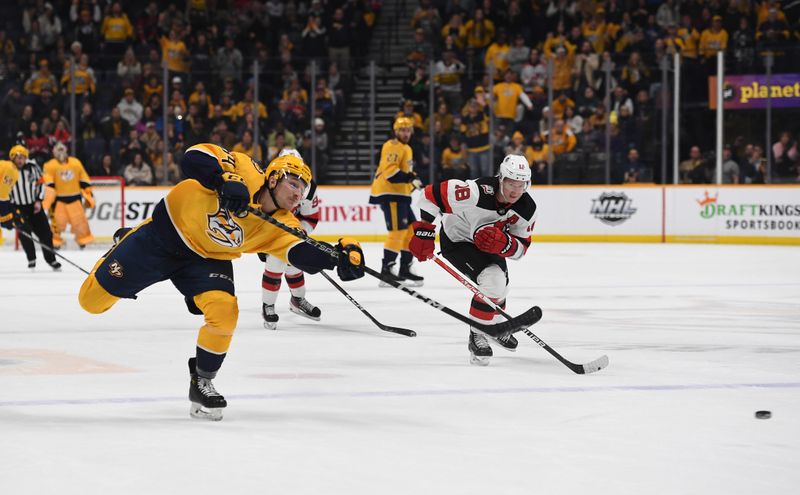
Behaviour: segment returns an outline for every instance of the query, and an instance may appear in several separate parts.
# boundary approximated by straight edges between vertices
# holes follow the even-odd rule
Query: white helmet
[[[279,153],[278,157],[283,157],[288,155],[293,156],[302,160],[302,156],[300,154],[296,149],[292,148],[283,148]]]
[[[498,170],[498,176],[501,181],[505,178],[514,180],[525,181],[530,186],[531,180],[531,170],[526,158],[520,155],[516,155],[510,154],[505,157],[501,163]]]

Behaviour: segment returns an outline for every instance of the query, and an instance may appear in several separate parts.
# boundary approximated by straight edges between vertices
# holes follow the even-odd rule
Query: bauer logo
[[[627,220],[636,213],[637,209],[632,207],[632,199],[622,192],[618,193],[614,192],[608,193],[603,192],[598,198],[592,200],[592,204],[590,212],[594,217],[606,224],[614,226],[622,223]]]

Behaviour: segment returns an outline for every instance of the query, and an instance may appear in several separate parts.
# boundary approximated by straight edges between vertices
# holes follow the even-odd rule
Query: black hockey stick
[[[436,301],[421,294],[389,278],[385,278],[378,272],[364,265],[364,272],[400,290],[466,324],[471,326],[492,337],[502,337],[522,330],[534,324],[542,318],[541,308],[535,306],[523,313],[506,321],[493,324],[483,324],[461,314]],[[304,231],[290,227],[275,219],[261,210],[249,207],[249,212],[308,243],[337,260],[339,253],[331,246],[309,237]]]
[[[598,371],[606,367],[609,363],[608,357],[604,355],[586,364],[579,364],[573,363],[566,359],[529,330],[526,327],[523,332],[549,353],[574,372],[578,374],[586,374]],[[496,304],[489,297],[485,295],[462,274],[454,268],[450,266],[439,257],[434,254],[433,259],[436,263],[460,282],[474,294],[480,298],[486,303],[494,308],[503,316],[508,319],[512,318],[506,313]]]
[[[365,309],[343,288],[331,277],[323,271],[319,273],[327,280],[353,304],[377,326],[382,330],[403,335],[410,337],[414,337],[417,335],[414,330],[386,325],[381,323],[375,318]]]
[[[18,228],[17,231],[35,243],[46,249],[56,256],[75,267],[87,275],[91,274],[86,270],[57,252],[56,250],[48,246],[36,239],[31,235],[24,231]]]

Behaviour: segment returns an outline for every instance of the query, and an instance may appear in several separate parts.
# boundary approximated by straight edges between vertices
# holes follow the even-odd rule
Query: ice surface
[[[581,364],[608,353],[610,367],[592,375],[575,375],[521,333],[519,351],[510,354],[498,347],[489,368],[469,366],[465,325],[392,288],[379,289],[370,277],[343,286],[382,323],[416,329],[420,336],[412,339],[380,331],[320,276],[307,276],[308,299],[323,310],[322,322],[312,322],[289,312],[286,282],[278,300],[279,330],[266,331],[260,322],[260,263],[254,255],[235,262],[240,318],[230,353],[215,383],[230,403],[220,424],[189,419],[187,361],[203,318],[188,314],[179,293],[166,281],[96,317],[82,312],[75,299],[84,275],[66,263],[61,274],[42,266],[29,273],[23,252],[0,251],[0,379],[0,494],[181,494],[185,493],[354,494],[795,494],[800,486],[800,250],[793,247],[631,244],[534,244],[525,259],[512,263],[508,311],[517,314],[535,304],[543,307],[544,319],[531,330],[568,359]],[[420,292],[466,314],[470,293],[431,261],[415,267],[427,280]],[[64,251],[64,255],[89,270],[101,251]],[[366,245],[368,264],[379,267],[380,245]],[[772,410],[772,420],[754,419],[756,410]]]

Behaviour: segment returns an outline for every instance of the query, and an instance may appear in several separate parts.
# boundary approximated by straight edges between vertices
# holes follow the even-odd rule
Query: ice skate
[[[33,260],[29,260],[27,265],[29,269],[33,270],[36,266],[36,261],[35,259]]]
[[[390,263],[384,263],[381,272],[381,277],[395,282],[401,285],[406,285],[404,280],[393,273],[392,269],[395,264],[394,262]],[[381,280],[378,287],[392,287],[392,285],[382,280]]]
[[[411,265],[409,264],[407,265],[401,265],[398,275],[398,278],[403,281],[404,285],[411,287],[419,287],[423,286],[424,281],[424,277],[420,276],[416,274],[411,271]]]
[[[303,297],[298,297],[292,296],[289,305],[289,309],[294,313],[305,317],[318,322],[321,318],[321,310],[309,302]]]
[[[62,267],[62,265],[57,261],[51,261],[53,262],[48,262],[48,265],[54,270],[52,271],[60,272]]]
[[[513,335],[510,334],[504,337],[491,338],[493,340],[506,350],[513,352],[517,349],[518,345],[518,341]]]
[[[470,333],[468,348],[470,352],[470,364],[482,366],[486,366],[489,365],[490,359],[493,355],[493,351],[489,344],[487,339],[484,335],[471,330]]]
[[[262,315],[263,319],[264,327],[269,330],[277,330],[277,323],[280,317],[276,314],[274,304],[262,304]]]
[[[190,416],[199,419],[205,419],[213,421],[220,421],[222,418],[222,409],[226,407],[227,403],[222,395],[216,391],[211,380],[197,375],[196,368],[196,358],[190,358],[188,363],[190,372],[190,381],[189,398],[191,402]]]

